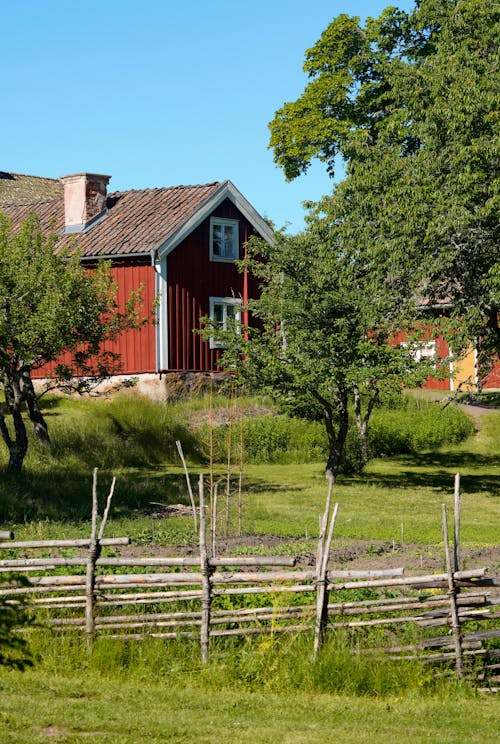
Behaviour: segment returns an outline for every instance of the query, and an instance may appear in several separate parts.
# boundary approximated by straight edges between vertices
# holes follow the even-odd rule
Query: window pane
[[[224,322],[224,306],[221,304],[214,304],[213,309],[213,321],[217,324],[223,326]]]
[[[212,245],[213,254],[219,256],[223,255],[222,253],[223,239],[222,226],[217,224],[213,224]]]
[[[224,225],[223,254],[224,257],[231,258],[236,256],[235,248],[235,233],[234,226],[230,225]]]

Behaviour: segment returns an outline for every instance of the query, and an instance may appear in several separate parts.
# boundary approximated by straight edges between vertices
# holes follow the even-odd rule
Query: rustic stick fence
[[[96,636],[134,640],[148,636],[165,639],[180,638],[199,639],[202,662],[208,661],[211,638],[307,631],[313,633],[313,656],[317,655],[330,630],[342,628],[350,630],[380,627],[397,640],[397,627],[412,626],[420,631],[420,639],[412,644],[383,647],[390,658],[407,659],[420,658],[427,663],[454,663],[458,677],[465,674],[468,660],[482,658],[492,680],[499,667],[500,649],[491,647],[500,636],[500,577],[488,575],[486,569],[459,570],[459,503],[456,483],[453,553],[449,546],[446,510],[442,509],[446,571],[439,574],[405,576],[403,567],[371,571],[336,570],[328,567],[338,505],[331,509],[332,489],[328,489],[325,511],[321,519],[315,569],[299,569],[294,558],[271,556],[215,556],[214,537],[207,546],[207,524],[203,477],[199,481],[199,556],[172,557],[102,556],[103,548],[129,545],[129,538],[103,538],[114,487],[113,481],[98,531],[97,472],[93,474],[91,535],[89,539],[16,542],[10,532],[0,533],[0,550],[19,551],[18,557],[0,559],[0,596],[13,604],[27,594],[33,609],[49,626],[59,631],[77,630],[85,633],[89,649]],[[376,598],[348,600],[349,590],[379,589],[383,595]],[[21,586],[10,578],[12,573],[24,573],[28,584]],[[80,556],[61,556],[63,548],[79,548]],[[231,597],[234,606],[228,609],[221,605],[221,599]],[[32,557],[33,549],[48,552],[48,556]],[[248,606],[249,596],[258,594],[262,605],[257,607],[255,595]],[[468,623],[475,623],[474,631],[465,632]],[[436,636],[436,627],[450,632]],[[476,630],[479,622],[487,623],[484,630]],[[304,603],[296,604],[298,595],[304,597]],[[287,595],[295,598],[286,603]]]

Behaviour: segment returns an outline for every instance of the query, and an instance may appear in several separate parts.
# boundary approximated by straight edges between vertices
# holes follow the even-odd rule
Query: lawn
[[[218,744],[223,740],[232,743],[263,743],[311,744],[337,741],[346,744],[368,744],[397,741],[403,736],[407,742],[433,742],[441,744],[462,744],[466,742],[493,744],[498,741],[498,701],[494,698],[449,693],[445,696],[393,696],[380,699],[294,692],[259,692],[236,689],[208,689],[187,678],[184,685],[170,684],[167,676],[155,682],[138,678],[119,679],[82,669],[81,674],[47,674],[40,671],[21,673],[0,673],[0,726],[2,744],[40,744],[48,742],[78,744],[91,741],[113,744],[154,744],[162,742]]]
[[[348,679],[344,687],[332,683],[336,665],[316,669],[307,662],[309,652],[293,651],[283,660],[269,652],[268,641],[260,645],[242,644],[237,663],[222,649],[212,654],[206,670],[182,648],[178,656],[160,644],[153,653],[140,643],[131,649],[111,645],[100,659],[87,659],[83,649],[40,641],[34,650],[36,665],[25,672],[0,670],[0,743],[79,742],[218,742],[224,738],[229,742],[391,742],[404,735],[408,742],[498,742],[498,701],[494,695],[484,696],[451,680],[429,685],[429,675],[421,670],[390,673],[390,683],[373,670],[374,682],[365,694],[354,694]],[[407,543],[440,547],[441,503],[452,505],[454,474],[462,473],[463,544],[489,547],[497,544],[500,509],[499,488],[500,410],[481,415],[479,431],[461,444],[371,461],[363,475],[339,477],[334,497],[341,504],[334,541],[400,541],[403,532]],[[46,455],[34,450],[25,473],[18,478],[4,478],[0,489],[4,511],[3,527],[13,528],[19,539],[87,536],[89,532],[92,457],[88,456],[88,469],[65,459],[63,468],[48,468]],[[255,543],[255,536],[270,534],[302,540],[316,537],[326,492],[322,463],[292,464],[245,465],[243,485],[243,542]],[[190,518],[163,518],[151,502],[188,503],[183,471],[169,459],[154,465],[100,469],[101,502],[105,499],[113,469],[119,480],[106,536],[128,535],[154,553],[154,544],[196,547]],[[198,472],[208,473],[207,463],[191,455],[189,468],[195,484]],[[232,497],[232,532],[236,530],[235,501]],[[215,470],[224,477],[224,467]]]

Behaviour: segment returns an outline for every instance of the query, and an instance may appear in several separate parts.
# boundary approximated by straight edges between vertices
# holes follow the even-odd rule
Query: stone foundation
[[[173,401],[195,396],[199,396],[218,391],[222,384],[231,378],[230,374],[220,372],[216,373],[200,372],[167,372],[160,375],[148,373],[133,375],[117,375],[110,378],[101,383],[94,389],[93,394],[98,395],[109,395],[126,389],[153,400],[164,401]],[[36,391],[42,389],[47,380],[33,380]],[[63,393],[56,388],[53,393]]]

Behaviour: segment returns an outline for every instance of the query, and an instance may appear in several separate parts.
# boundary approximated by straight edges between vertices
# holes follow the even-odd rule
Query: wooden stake
[[[215,558],[216,554],[216,541],[217,519],[217,510],[218,488],[218,482],[214,486],[213,500],[212,505],[211,524],[212,546],[212,557]]]
[[[199,482],[200,518],[200,531],[199,535],[202,591],[201,627],[200,632],[201,660],[204,665],[208,662],[209,635],[211,597],[210,574],[206,545],[206,520],[203,475],[199,475]]]
[[[99,542],[103,537],[105,528],[109,513],[111,502],[114,492],[116,481],[116,477],[113,477],[110,489],[108,496],[106,505],[102,520],[99,531],[98,538]]]
[[[181,441],[177,440],[176,445],[183,467],[185,475],[187,487],[192,509],[193,513],[194,527],[195,532],[199,531],[198,530],[197,519],[197,515],[194,497],[192,490],[191,484],[187,467],[183,452]]]
[[[338,503],[335,504],[334,511],[330,521],[328,536],[326,536],[327,522],[330,510],[333,485],[333,478],[329,480],[325,511],[321,525],[321,531],[318,546],[318,555],[316,585],[317,589],[316,602],[316,618],[314,640],[313,658],[317,657],[320,645],[324,642],[328,615],[328,602],[327,571],[331,541],[333,536],[333,532],[338,509]]]
[[[461,560],[460,553],[460,513],[461,509],[460,488],[460,473],[455,474],[454,493],[454,568],[455,572],[460,570],[460,564]]]
[[[240,432],[239,455],[239,466],[238,489],[238,536],[242,536],[242,494],[243,472],[243,415],[240,408]]]
[[[448,538],[448,527],[446,509],[445,504],[442,504],[443,535],[445,548],[447,575],[448,581],[448,593],[450,601],[451,627],[454,642],[457,674],[459,678],[463,678],[463,664],[461,640],[461,632],[457,606],[456,597],[456,590],[451,560],[451,555]]]
[[[95,631],[94,618],[94,598],[95,576],[95,566],[98,555],[97,526],[98,505],[97,492],[97,474],[98,470],[96,467],[93,472],[92,505],[91,532],[86,574],[86,599],[85,622],[87,638],[87,651],[90,652]]]

